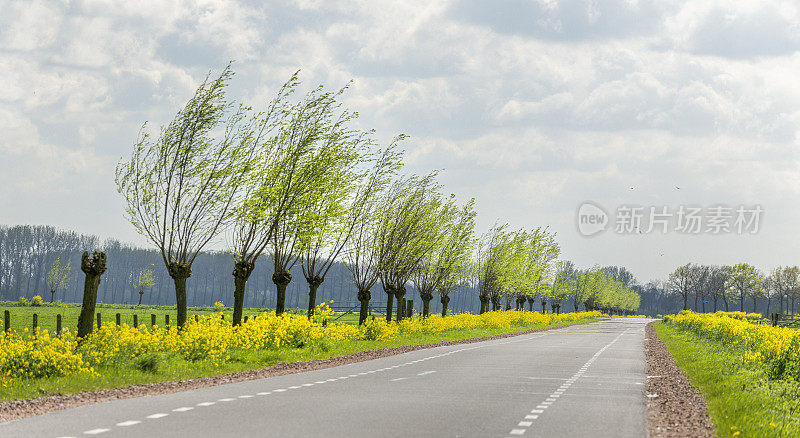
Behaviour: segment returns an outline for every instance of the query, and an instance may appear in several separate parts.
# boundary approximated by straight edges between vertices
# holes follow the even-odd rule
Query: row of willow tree
[[[796,266],[778,266],[768,273],[764,273],[754,266],[746,263],[723,266],[695,264],[690,263],[679,267],[670,274],[667,284],[667,290],[681,298],[684,310],[691,308],[690,299],[694,301],[694,309],[699,312],[714,311],[720,309],[745,311],[747,302],[752,304],[749,310],[756,312],[762,311],[767,315],[772,308],[778,311],[795,313],[795,306],[800,296],[800,269]]]
[[[119,162],[116,172],[117,188],[127,201],[127,217],[137,230],[154,244],[175,286],[178,325],[185,324],[187,304],[186,283],[204,246],[224,235],[233,264],[234,306],[233,324],[240,324],[248,281],[259,259],[266,255],[272,260],[272,280],[277,290],[275,308],[278,315],[285,311],[286,289],[293,279],[291,271],[298,265],[308,286],[308,316],[314,313],[318,289],[338,261],[349,269],[361,305],[360,323],[366,319],[373,286],[379,282],[386,295],[386,318],[390,321],[397,300],[396,320],[402,319],[407,285],[414,283],[423,302],[423,315],[428,316],[430,301],[438,295],[445,316],[451,292],[470,283],[479,285],[482,301],[500,296],[544,293],[545,284],[552,284],[551,291],[561,291],[557,278],[550,279],[558,249],[553,234],[544,229],[507,233],[504,227],[495,227],[478,243],[474,236],[474,199],[463,203],[443,193],[435,172],[422,176],[402,174],[402,154],[397,150],[402,134],[386,146],[379,146],[373,131],[356,128],[357,114],[344,107],[340,100],[347,87],[331,91],[319,86],[298,98],[299,76],[295,72],[263,110],[257,111],[228,100],[225,90],[233,75],[230,65],[217,77],[208,76],[185,106],[154,138],[144,126],[130,159]],[[593,308],[629,310],[627,291],[609,284],[591,286],[593,296],[583,301]]]
[[[564,300],[571,300],[576,312],[581,302],[587,310],[600,310],[610,313],[630,314],[639,308],[640,300],[639,294],[624,282],[616,279],[613,272],[598,267],[582,270],[576,268],[572,262],[564,260],[558,261],[560,250],[553,233],[544,228],[529,230],[509,231],[506,225],[494,226],[480,241],[477,259],[477,276],[482,312],[489,309],[500,310],[504,298],[508,309],[512,300],[518,309],[524,309],[527,302],[529,310],[533,310],[534,301],[538,298],[543,312],[549,302],[553,312],[558,313]]]

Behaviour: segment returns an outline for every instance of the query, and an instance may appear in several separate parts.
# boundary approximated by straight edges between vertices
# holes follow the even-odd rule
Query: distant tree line
[[[156,250],[140,248],[111,239],[101,243],[100,238],[40,225],[6,226],[0,225],[0,299],[14,301],[39,295],[48,301],[50,288],[48,278],[54,267],[69,264],[75,268],[55,293],[54,300],[64,302],[80,302],[84,279],[80,273],[81,254],[85,248],[99,248],[107,254],[109,269],[103,274],[98,293],[98,302],[110,304],[138,304],[141,298],[141,305],[175,305],[174,291],[168,272],[154,268],[161,259]],[[230,254],[218,251],[202,252],[195,263],[197,281],[187,284],[189,306],[206,307],[220,301],[230,306],[233,302],[234,291],[230,282],[230,268],[225,266],[230,259]],[[477,278],[459,286],[459,293],[450,295],[450,286],[441,289],[445,294],[434,300],[432,296],[415,300],[414,307],[421,314],[427,304],[429,313],[441,313],[444,308],[442,297],[450,311],[480,313],[481,305]],[[360,305],[351,273],[344,264],[333,263],[328,280],[319,287],[319,301],[333,301],[336,307],[355,307]],[[245,307],[273,309],[276,303],[276,287],[271,279],[273,262],[267,256],[256,264],[249,286]],[[285,294],[288,308],[305,308],[308,290],[300,283],[290,283]],[[549,286],[540,288],[538,295],[527,294],[525,299],[534,298],[537,303],[536,308],[529,306],[532,310],[558,311],[550,297]],[[559,302],[565,309],[576,310],[588,309],[579,297],[577,303],[571,293],[564,293]],[[432,280],[422,274],[416,274],[423,278],[415,278],[411,285],[419,284],[423,293],[428,293]],[[511,308],[516,299],[515,295],[503,296],[501,309]],[[140,283],[149,270],[153,278],[151,287],[142,288]],[[372,304],[376,308],[386,307],[386,298],[377,295]],[[445,257],[450,253],[446,244],[440,252],[432,252],[428,257]],[[292,274],[302,275],[300,267],[294,267]],[[560,262],[565,266],[575,266],[570,262]],[[541,308],[541,300],[546,303],[547,308]],[[556,290],[565,290],[560,285]]]
[[[48,276],[54,265],[70,264],[74,267],[63,287],[56,291],[54,300],[64,302],[80,302],[84,279],[80,271],[81,255],[85,248],[99,248],[107,254],[109,268],[103,275],[98,294],[98,301],[102,303],[135,304],[142,298],[141,305],[175,305],[174,289],[168,273],[152,267],[161,260],[156,250],[140,248],[112,240],[101,243],[100,238],[40,225],[8,226],[0,225],[0,300],[18,301],[21,296],[29,300],[37,294],[49,302]],[[230,283],[230,267],[225,266],[231,254],[211,251],[201,253],[196,262],[198,281],[190,283],[187,287],[190,306],[211,306],[218,300],[229,306],[233,303],[233,289]],[[360,304],[353,293],[353,284],[349,271],[341,264],[335,263],[327,281],[320,289],[320,301],[334,300],[334,306],[355,306]],[[275,284],[271,280],[271,260],[267,257],[257,264],[249,284],[251,290],[245,307],[275,308]],[[287,288],[287,303],[290,308],[305,308],[308,290],[296,283]],[[455,311],[478,311],[477,293],[467,288],[464,295],[454,298]],[[139,294],[140,275],[148,270],[152,272],[154,285]],[[377,307],[385,306],[385,300],[377,299],[373,304]],[[440,303],[433,303],[432,310],[440,312]],[[414,306],[421,311],[423,305],[418,302]],[[298,266],[293,272],[302,275]]]
[[[800,298],[800,269],[796,266],[779,266],[766,274],[752,265],[745,263],[723,266],[694,264],[690,263],[679,267],[671,273],[666,285],[666,290],[680,299],[681,309],[690,309],[700,312],[706,312],[719,310],[756,312],[766,315],[772,312],[782,313],[800,311],[797,305]]]

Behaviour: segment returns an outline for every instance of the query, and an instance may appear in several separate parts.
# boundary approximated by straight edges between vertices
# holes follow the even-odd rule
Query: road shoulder
[[[681,371],[662,340],[658,336],[651,321],[646,327],[645,353],[647,364],[647,380],[646,387],[648,435],[653,438],[672,437],[714,437],[714,429],[703,394],[691,384],[687,376]]]

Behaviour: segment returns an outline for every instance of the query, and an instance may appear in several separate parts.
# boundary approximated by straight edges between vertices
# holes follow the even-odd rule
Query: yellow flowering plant
[[[558,315],[516,311],[488,312],[482,315],[460,314],[444,317],[408,318],[398,323],[387,323],[383,320],[367,322],[361,326],[344,323],[324,323],[333,312],[326,302],[316,308],[313,318],[287,313],[277,316],[272,312],[265,312],[238,326],[233,326],[222,318],[222,313],[189,320],[183,328],[132,326],[106,323],[81,340],[68,330],[57,336],[50,336],[47,330],[12,332],[0,337],[0,385],[6,386],[17,379],[30,379],[81,374],[98,375],[95,370],[134,363],[140,358],[159,353],[176,354],[188,361],[205,361],[217,365],[227,362],[235,350],[272,350],[327,345],[331,342],[363,340],[384,341],[408,334],[436,334],[453,330],[483,328],[500,329],[571,322],[603,316],[598,312],[567,313]]]

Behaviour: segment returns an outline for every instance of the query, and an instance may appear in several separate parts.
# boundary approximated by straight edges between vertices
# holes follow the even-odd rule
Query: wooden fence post
[[[248,319],[248,316],[244,316],[243,321],[243,323],[246,323]]]
[[[139,315],[135,314],[133,316],[133,326],[134,328],[138,328],[138,316]]]
[[[199,318],[198,315],[195,314],[194,317],[195,322],[199,322]]]
[[[32,328],[34,335],[38,326],[38,315],[35,313],[33,313],[33,317]]]
[[[5,309],[4,314],[4,333],[8,333],[10,329],[10,311]]]
[[[156,315],[155,314],[151,314],[151,326],[155,326],[157,323],[156,319]]]
[[[120,313],[116,313],[116,325],[119,326],[121,325],[121,315]]]
[[[169,314],[165,314],[165,325],[167,330],[169,330],[170,322]]]
[[[97,312],[97,317],[96,315],[97,322],[97,326],[98,330],[100,329],[102,324],[101,319],[101,313],[99,312]]]
[[[57,314],[56,317],[56,336],[60,336],[62,329],[62,316],[61,314]]]

